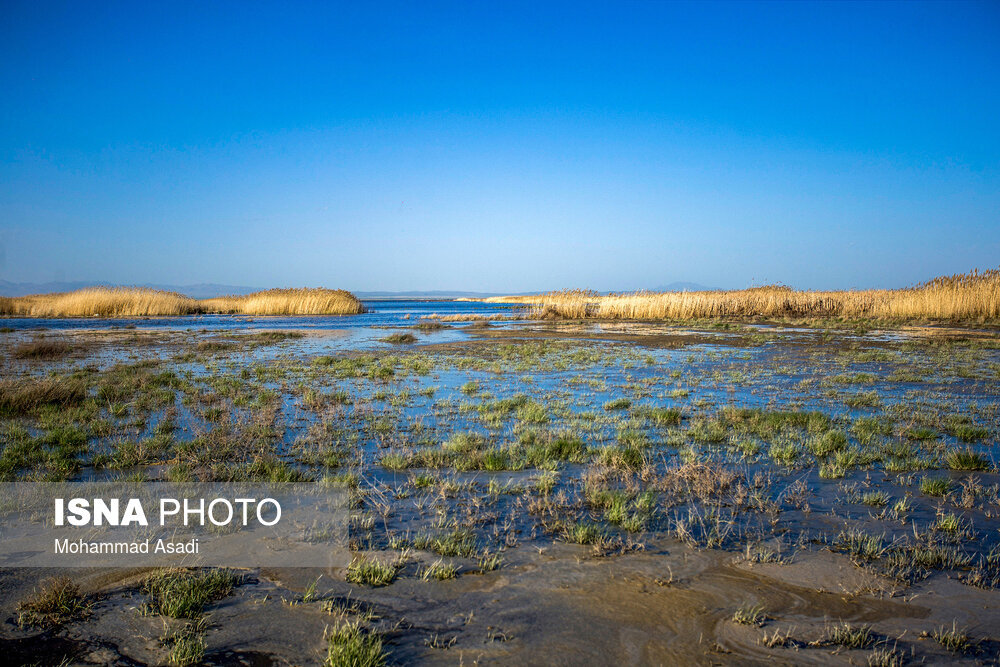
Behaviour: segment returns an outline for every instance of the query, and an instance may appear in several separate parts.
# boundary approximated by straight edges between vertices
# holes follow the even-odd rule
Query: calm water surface
[[[125,319],[119,318],[10,318],[2,320],[2,326],[17,329],[98,329],[128,327],[142,328],[231,330],[236,329],[350,329],[376,327],[410,326],[419,322],[421,317],[436,314],[443,316],[456,315],[507,315],[522,311],[524,306],[463,301],[406,299],[402,300],[368,300],[362,301],[369,312],[359,315],[335,316],[273,316],[205,315]]]

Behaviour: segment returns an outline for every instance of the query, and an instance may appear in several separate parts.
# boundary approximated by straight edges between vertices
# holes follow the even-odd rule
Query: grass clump
[[[834,545],[841,550],[847,552],[853,559],[863,561],[874,561],[879,559],[887,552],[884,543],[884,535],[871,535],[857,529],[851,529],[838,535]]]
[[[204,657],[206,646],[204,638],[206,619],[202,618],[197,621],[190,623],[180,630],[172,633],[163,638],[164,642],[171,645],[167,658],[167,663],[173,667],[187,667],[193,665],[201,664]]]
[[[965,449],[949,451],[945,458],[945,462],[948,467],[953,470],[972,471],[983,471],[991,469],[991,461],[985,456],[966,447]]]
[[[928,496],[937,497],[943,497],[948,493],[951,487],[951,482],[949,478],[943,477],[924,477],[921,481],[920,486],[921,492]]]
[[[324,667],[380,667],[386,664],[387,655],[384,650],[382,640],[377,634],[363,631],[357,623],[342,623],[333,627],[329,632],[327,637],[328,645],[327,655],[323,663]]]
[[[427,581],[433,578],[442,581],[456,578],[458,573],[458,567],[453,564],[438,560],[425,568],[420,575],[422,580]]]
[[[503,562],[503,554],[498,552],[493,552],[485,551],[478,560],[478,569],[479,573],[491,572],[500,568]]]
[[[887,505],[890,499],[890,497],[888,493],[884,491],[872,491],[863,493],[860,497],[860,500],[863,504],[875,507],[882,507]]]
[[[942,626],[928,635],[945,648],[956,653],[965,653],[972,649],[972,641],[968,634],[963,630],[959,630],[953,622],[953,626],[950,630]]]
[[[940,531],[953,535],[958,535],[966,530],[963,520],[957,515],[953,513],[939,513],[936,519],[935,528]]]
[[[169,570],[155,574],[146,579],[141,588],[143,592],[149,596],[148,604],[151,611],[173,618],[197,618],[209,603],[228,596],[241,580],[241,576],[232,570],[222,569],[210,570]]]
[[[863,649],[872,645],[875,641],[875,636],[870,625],[853,625],[848,623],[844,623],[828,628],[824,642],[842,646],[852,649]]]
[[[800,451],[794,443],[789,442],[781,444],[773,443],[769,449],[769,455],[776,463],[780,463],[786,466],[794,466],[800,455]]]
[[[47,378],[27,378],[15,380],[0,380],[0,416],[9,417],[25,415],[46,406],[54,406],[60,408],[75,407],[85,400],[87,393],[87,386],[81,379],[49,377]]]
[[[560,538],[567,542],[584,545],[598,544],[602,542],[606,539],[606,532],[599,524],[586,522],[576,522],[563,525],[560,529],[559,534]]]
[[[873,649],[869,654],[867,660],[868,667],[902,667],[905,662],[904,654],[894,647],[882,646]]]
[[[36,340],[22,344],[16,347],[13,352],[13,356],[20,359],[43,360],[48,360],[57,359],[67,355],[73,351],[73,346],[66,341],[58,340],[36,339]]]
[[[58,577],[47,581],[29,597],[19,603],[17,607],[17,623],[23,627],[42,627],[60,625],[85,613],[89,607],[86,597],[81,592],[78,586],[68,577]]]
[[[610,445],[600,449],[598,459],[601,464],[611,468],[622,469],[639,469],[644,465],[646,460],[641,450],[634,446],[616,445]]]
[[[967,415],[957,414],[946,416],[945,423],[948,431],[959,440],[965,442],[977,442],[986,438],[990,435],[987,428],[975,425]]]
[[[606,402],[603,406],[605,411],[611,411],[626,410],[631,407],[632,403],[628,398],[618,398]]]
[[[477,548],[475,534],[470,530],[456,529],[450,532],[441,534],[435,536],[425,535],[420,536],[414,540],[414,548],[432,551],[442,556],[449,557],[463,557],[470,558],[476,556]]]
[[[387,563],[371,557],[361,555],[353,560],[349,566],[346,578],[348,582],[375,587],[390,585],[395,579],[402,565],[398,562]]]
[[[640,406],[634,410],[635,416],[643,417],[658,426],[670,426],[680,424],[682,417],[681,409],[675,408],[644,406]]]
[[[737,609],[733,616],[733,622],[743,625],[750,625],[759,627],[764,625],[767,618],[762,605],[754,606],[744,605]]]
[[[417,337],[410,333],[402,333],[400,334],[395,334],[379,339],[383,342],[394,344],[411,344],[417,341]]]

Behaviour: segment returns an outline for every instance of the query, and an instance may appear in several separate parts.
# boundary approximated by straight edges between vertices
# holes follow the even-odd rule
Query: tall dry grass
[[[201,300],[196,300],[177,293],[145,288],[115,288],[95,287],[64,293],[44,294],[19,297],[0,297],[0,316],[19,317],[89,317],[93,316],[113,318],[159,316],[175,316],[208,313],[225,313],[255,315],[331,315],[356,314],[364,312],[363,304],[352,294],[343,290],[315,289],[274,289],[241,296],[232,296]]]
[[[980,321],[1000,320],[1000,270],[974,271],[969,273],[937,278],[914,287],[892,290],[796,291],[786,286],[776,285],[729,291],[670,292],[659,293],[639,292],[603,296],[586,290],[567,290],[527,297],[493,297],[488,301],[531,304],[533,316],[544,318],[590,318],[644,320],[718,318],[790,318],[835,317],[852,319]]]
[[[203,300],[199,304],[209,312],[255,315],[312,315],[357,314],[365,312],[360,300],[348,291],[317,288],[313,289],[302,288],[300,289],[273,289],[242,296],[229,296]]]
[[[0,299],[0,315],[20,317],[77,317],[96,316],[113,318],[124,317],[185,315],[199,312],[197,300],[175,293],[145,288],[116,288],[94,287],[63,293],[44,294]]]

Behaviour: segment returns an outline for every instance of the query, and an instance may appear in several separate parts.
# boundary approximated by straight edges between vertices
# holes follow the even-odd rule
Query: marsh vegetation
[[[177,293],[147,288],[116,288],[92,287],[71,292],[33,295],[20,297],[0,297],[0,316],[27,318],[101,317],[112,318],[179,316],[212,313],[251,315],[345,315],[365,312],[362,303],[351,293],[343,290],[317,289],[272,289],[244,295],[197,300]]]
[[[6,629],[11,637],[54,636],[70,625],[138,661],[189,664],[222,659],[239,634],[270,626],[286,628],[291,639],[256,640],[281,659],[330,664],[489,659],[503,661],[572,659],[621,649],[622,629],[643,628],[637,649],[648,663],[679,655],[691,660],[814,660],[893,665],[912,660],[995,660],[1000,578],[1000,485],[995,452],[1000,425],[1000,337],[992,330],[927,328],[895,331],[751,326],[738,322],[703,328],[632,324],[625,329],[597,325],[529,322],[488,327],[414,328],[416,334],[373,332],[370,347],[344,350],[331,339],[293,332],[160,330],[7,332],[0,339],[4,371],[0,389],[0,476],[4,481],[73,479],[310,481],[348,489],[351,499],[350,566],[299,582],[292,573],[172,570],[108,585],[70,590],[59,621]],[[115,613],[144,624],[153,643],[103,635]],[[24,587],[22,612],[50,608],[32,602],[38,583]]]
[[[741,290],[681,292],[642,292],[602,295],[586,290],[565,290],[532,296],[494,297],[487,301],[532,304],[532,316],[544,318],[580,319],[585,318],[639,320],[671,319],[676,320],[730,318],[755,319],[794,318],[839,318],[853,320],[878,320],[895,322],[944,320],[973,322],[996,321],[1000,318],[1000,269],[937,278],[909,288],[893,290],[797,291],[783,285],[770,285]]]

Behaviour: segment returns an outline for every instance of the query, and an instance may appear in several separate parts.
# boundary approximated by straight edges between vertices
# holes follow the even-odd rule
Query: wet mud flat
[[[528,664],[822,663],[827,664],[997,663],[1000,620],[1000,479],[996,470],[1000,411],[1000,336],[989,330],[926,328],[871,330],[778,326],[523,322],[379,327],[348,336],[334,331],[144,330],[7,331],[0,335],[0,476],[2,480],[307,481],[350,490],[352,564],[344,569],[163,571],[6,569],[0,572],[0,659],[13,664],[347,664],[353,659],[371,663]]]

